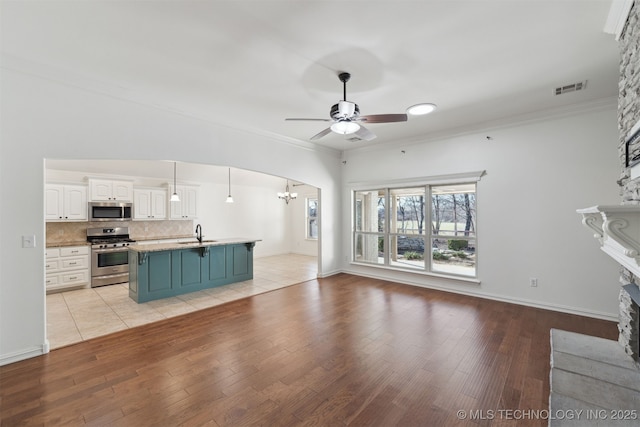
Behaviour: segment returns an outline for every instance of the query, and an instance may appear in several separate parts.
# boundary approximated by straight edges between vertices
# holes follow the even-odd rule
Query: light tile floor
[[[317,278],[317,257],[289,254],[254,259],[254,279],[165,299],[138,304],[128,297],[128,283],[95,288],[74,290],[47,295],[47,332],[51,350],[57,348],[106,334],[225,303],[231,301],[281,288],[312,279]]]

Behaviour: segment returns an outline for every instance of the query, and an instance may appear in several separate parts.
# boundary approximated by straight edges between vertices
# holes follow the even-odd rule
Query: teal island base
[[[129,249],[129,297],[139,303],[160,299],[252,279],[253,275],[253,249],[256,242],[245,242],[238,244],[219,244],[207,246],[199,245],[184,246],[176,249],[159,250],[139,245],[134,249]]]

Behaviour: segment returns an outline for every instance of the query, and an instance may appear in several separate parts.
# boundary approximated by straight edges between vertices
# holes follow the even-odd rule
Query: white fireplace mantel
[[[634,205],[600,205],[576,210],[583,217],[582,224],[594,232],[594,238],[599,240],[602,250],[638,277],[640,277],[640,206]]]

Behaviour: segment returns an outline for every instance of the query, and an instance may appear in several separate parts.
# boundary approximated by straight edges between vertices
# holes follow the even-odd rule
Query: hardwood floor
[[[327,278],[314,280],[90,340],[52,351],[47,355],[0,367],[0,422],[1,426],[35,425],[156,426],[245,425],[284,426],[294,425],[425,426],[481,425],[486,426],[547,426],[547,420],[523,411],[547,409],[549,391],[549,328],[556,328],[613,339],[617,337],[615,323],[342,274]],[[462,420],[457,411],[463,411],[467,418]]]

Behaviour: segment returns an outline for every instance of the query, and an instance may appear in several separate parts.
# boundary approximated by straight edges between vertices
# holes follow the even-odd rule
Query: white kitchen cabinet
[[[47,184],[45,191],[46,195],[45,200],[45,221],[87,221],[88,217],[87,196],[87,187],[82,185],[51,184]]]
[[[199,201],[199,187],[193,186],[180,185],[176,187],[176,192],[180,198],[180,202],[170,202],[170,215],[171,219],[192,219],[198,217]]]
[[[162,220],[167,219],[167,193],[165,189],[134,189],[134,220]]]
[[[133,184],[131,181],[98,179],[89,179],[90,197],[90,201],[116,201],[133,202]]]
[[[90,273],[90,248],[86,245],[81,246],[76,246],[49,248],[46,249],[46,260],[45,264],[46,276],[46,289],[48,293],[50,292],[79,287],[85,287],[89,285],[91,276]]]

